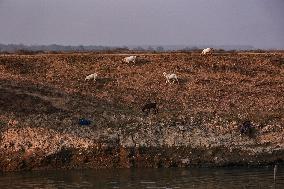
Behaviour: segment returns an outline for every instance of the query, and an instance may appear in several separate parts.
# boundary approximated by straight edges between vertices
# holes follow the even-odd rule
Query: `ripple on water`
[[[91,170],[49,171],[20,172],[14,173],[4,173],[0,174],[0,189],[21,188],[94,188],[105,189],[113,188],[132,189],[136,188],[157,189],[168,189],[191,188],[199,189],[204,188],[212,189],[221,188],[228,188],[232,189],[243,188],[284,188],[284,166],[278,166],[277,179],[275,184],[273,180],[273,166],[253,168],[187,168],[151,169],[128,169],[106,170]]]

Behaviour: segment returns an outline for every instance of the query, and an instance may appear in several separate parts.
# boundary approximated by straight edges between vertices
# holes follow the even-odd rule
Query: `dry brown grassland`
[[[74,53],[22,55],[14,54],[0,54],[0,114],[1,148],[5,151],[13,152],[21,150],[25,153],[32,152],[39,148],[44,150],[51,154],[63,147],[82,148],[93,147],[98,140],[106,143],[118,136],[119,144],[125,146],[155,146],[207,146],[216,145],[237,147],[243,145],[261,147],[267,146],[275,150],[283,150],[284,144],[283,136],[284,132],[284,52],[274,52],[252,53],[247,52],[221,53],[205,56],[192,52],[146,53]],[[245,120],[250,120],[255,128],[255,134],[253,139],[239,136],[239,127]],[[146,116],[141,112],[141,107],[148,100],[157,102],[159,113]],[[176,73],[180,80],[180,84],[167,84],[162,72]],[[136,63],[127,64],[120,61],[124,56],[134,54],[138,56]],[[85,76],[96,71],[100,75],[96,82],[84,80]],[[92,120],[92,124],[86,127],[78,125],[78,119],[83,117]],[[218,137],[230,136],[230,140],[226,138],[223,143]],[[183,131],[189,136],[184,136]],[[161,142],[158,138],[164,138]]]

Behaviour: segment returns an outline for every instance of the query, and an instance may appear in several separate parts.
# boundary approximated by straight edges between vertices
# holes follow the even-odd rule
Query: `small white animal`
[[[136,60],[136,56],[131,56],[123,58],[123,60],[121,61],[128,63],[133,62],[134,64]]]
[[[176,81],[179,83],[179,81],[176,74],[168,74],[165,72],[163,72],[163,74],[166,78],[166,83],[171,83],[170,80],[173,80],[172,84],[173,83]]]
[[[85,81],[88,80],[93,79],[95,82],[98,76],[98,74],[96,73],[92,73],[94,74],[91,74],[87,76],[86,75]]]
[[[213,50],[213,48],[206,48],[205,50],[204,48],[202,52],[201,55],[212,54]]]

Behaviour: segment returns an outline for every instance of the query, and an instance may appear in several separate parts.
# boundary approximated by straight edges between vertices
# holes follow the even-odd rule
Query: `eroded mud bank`
[[[5,171],[38,169],[71,168],[146,167],[218,166],[244,164],[265,164],[284,160],[284,103],[284,53],[222,53],[205,56],[193,53],[154,53],[138,54],[138,61],[134,64],[128,65],[120,61],[125,54],[76,53],[72,54],[13,55],[0,55],[0,170]],[[148,100],[157,102],[158,114],[150,113],[147,117],[140,109]],[[251,121],[254,131],[252,136],[240,135],[240,125],[247,120]],[[178,75],[180,84],[166,84],[162,72],[173,72]],[[100,74],[96,83],[84,81],[85,75],[95,71]],[[92,124],[84,126],[77,123],[80,118],[90,119]]]

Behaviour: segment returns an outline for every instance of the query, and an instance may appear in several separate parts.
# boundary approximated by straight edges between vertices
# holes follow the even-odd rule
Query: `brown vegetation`
[[[62,149],[71,148],[83,149],[94,148],[103,144],[118,146],[136,146],[161,147],[190,146],[190,148],[217,146],[227,149],[235,148],[243,151],[240,146],[244,145],[246,149],[259,149],[271,153],[275,151],[283,150],[284,118],[284,53],[279,52],[253,53],[225,53],[220,52],[207,56],[200,56],[200,53],[177,53],[140,53],[135,64],[122,63],[121,59],[130,54],[91,53],[19,55],[14,54],[0,55],[0,121],[1,141],[0,148],[6,152],[13,153],[21,150],[24,155],[41,151],[46,155],[55,154]],[[253,139],[239,136],[239,126],[246,120],[250,120],[257,131]],[[144,115],[140,108],[148,101],[156,101],[159,109],[158,114]],[[180,84],[167,84],[162,72],[176,73],[180,80]],[[96,71],[100,75],[96,83],[84,80],[85,76]],[[91,126],[79,126],[78,121],[82,116],[93,121]],[[4,160],[0,158],[1,169],[14,169],[3,165]],[[164,140],[158,142],[160,136]]]

